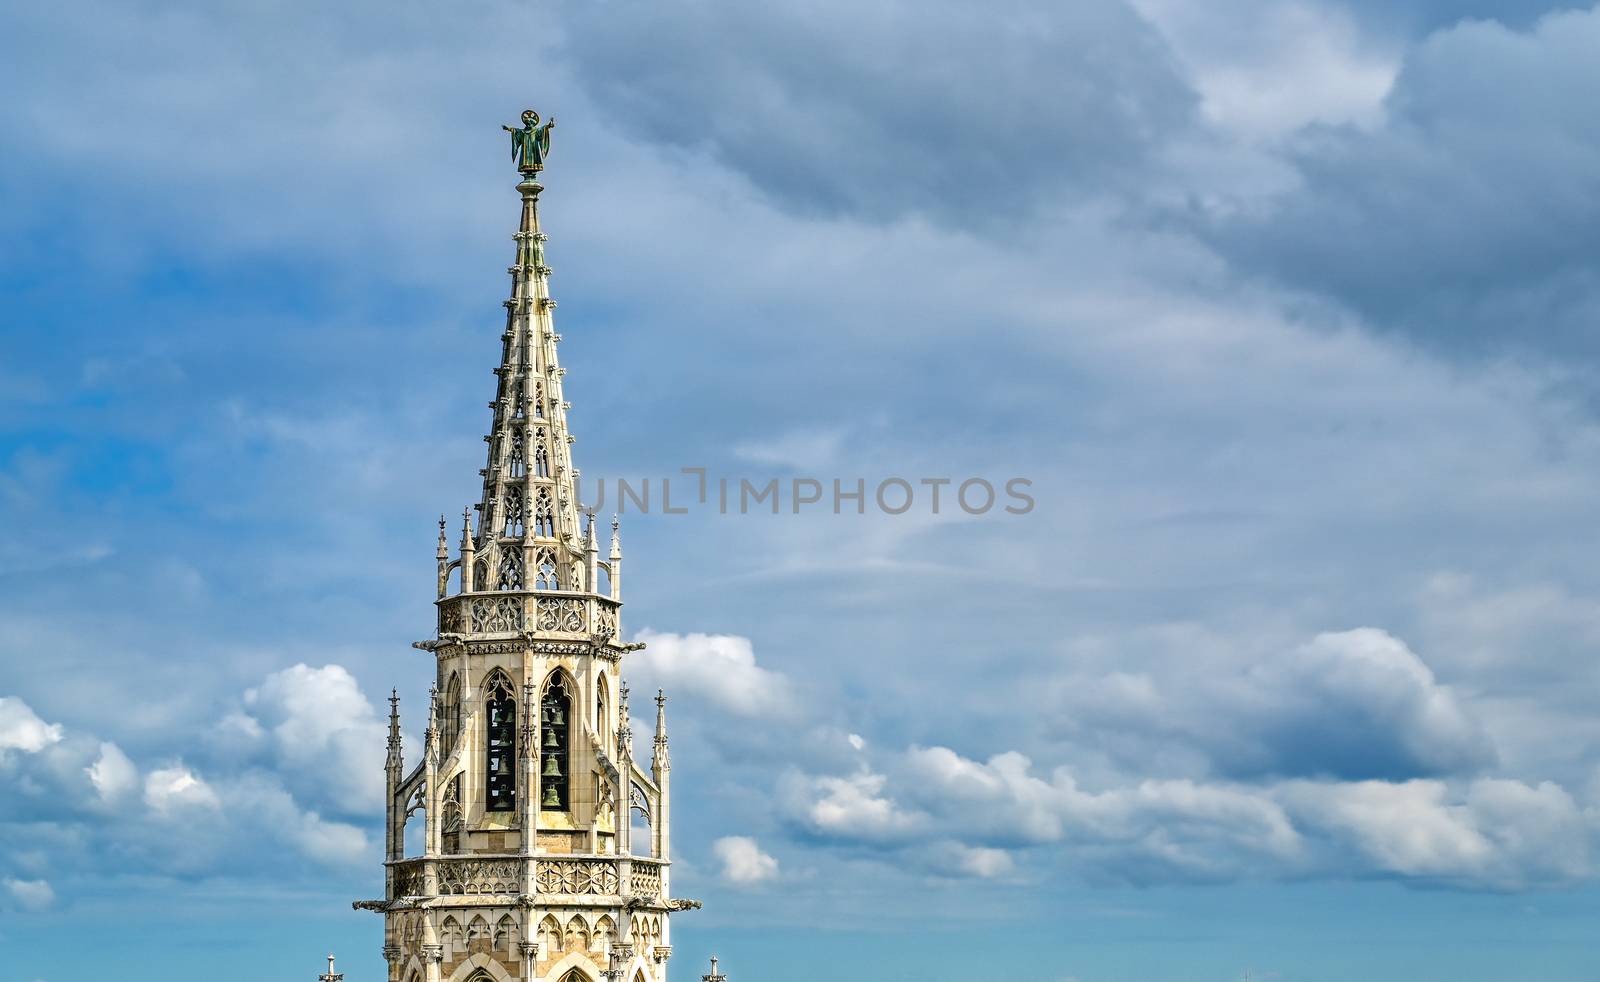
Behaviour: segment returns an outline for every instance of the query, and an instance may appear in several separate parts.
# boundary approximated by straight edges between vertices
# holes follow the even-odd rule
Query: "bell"
[[[545,732],[544,747],[558,747],[558,740],[555,731],[546,727]]]
[[[553,808],[560,808],[560,803],[558,791],[554,785],[550,785],[545,790],[541,806]]]
[[[553,777],[558,778],[562,776],[557,759],[553,756],[547,756],[545,765],[542,774],[546,777]]]
[[[553,708],[553,715],[550,723],[555,726],[565,725],[563,708],[559,705]]]

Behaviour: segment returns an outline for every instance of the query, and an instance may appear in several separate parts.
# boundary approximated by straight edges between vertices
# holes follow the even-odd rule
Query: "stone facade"
[[[663,694],[657,693],[654,753],[648,770],[635,763],[621,662],[638,645],[621,643],[621,553],[618,523],[612,522],[608,554],[601,559],[593,516],[579,509],[562,381],[538,208],[542,186],[528,173],[517,187],[521,209],[496,389],[481,502],[466,514],[454,557],[441,519],[437,555],[437,636],[415,645],[435,657],[437,669],[421,761],[408,771],[403,759],[397,698],[392,698],[387,761],[386,884],[384,898],[355,904],[383,914],[389,982],[602,982],[665,982],[671,949],[670,914],[699,904],[670,898],[669,763]],[[634,840],[635,823],[649,832]]]

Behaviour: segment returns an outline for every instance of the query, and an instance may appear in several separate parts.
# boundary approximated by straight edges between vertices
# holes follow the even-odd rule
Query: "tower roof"
[[[472,579],[475,590],[543,588],[586,591],[584,552],[569,427],[557,346],[561,338],[554,330],[555,301],[549,295],[549,274],[538,210],[539,196],[544,189],[528,169],[516,187],[522,201],[513,264],[507,268],[511,278],[494,401],[489,404],[492,413],[477,526],[473,539],[476,561]]]

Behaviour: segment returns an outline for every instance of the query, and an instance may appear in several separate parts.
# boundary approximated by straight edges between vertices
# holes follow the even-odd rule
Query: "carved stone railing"
[[[538,859],[535,871],[535,884],[539,892],[545,894],[582,896],[595,895],[615,895],[619,893],[620,880],[617,860],[608,859]]]
[[[565,591],[471,592],[438,601],[439,634],[520,634],[526,631],[555,635],[616,637],[618,633],[618,603],[605,597]]]
[[[453,858],[437,860],[439,894],[447,896],[516,895],[522,892],[522,863],[520,859]]]
[[[661,864],[651,860],[633,859],[631,865],[629,891],[633,896],[654,899],[660,898],[662,894]]]
[[[394,875],[393,899],[411,896],[422,896],[426,893],[425,868],[423,859],[413,859],[393,863]]]
[[[522,894],[524,862],[533,862],[535,889],[541,894],[570,897],[618,897],[624,894],[651,901],[662,901],[662,863],[656,860],[628,857],[588,856],[555,857],[492,856],[449,856],[428,860],[416,858],[393,862],[394,890],[390,900],[427,895],[427,864],[431,861],[436,876],[438,896],[472,897],[517,895]]]

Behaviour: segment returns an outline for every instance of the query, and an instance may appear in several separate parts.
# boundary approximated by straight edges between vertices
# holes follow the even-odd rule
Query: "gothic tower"
[[[495,395],[480,504],[466,513],[456,556],[452,559],[442,518],[437,549],[437,636],[414,646],[434,655],[437,668],[421,759],[408,773],[403,761],[397,698],[392,698],[386,768],[386,890],[384,899],[355,904],[384,915],[388,982],[666,982],[670,943],[669,914],[699,904],[670,898],[669,765],[663,694],[657,693],[653,760],[648,771],[635,762],[621,659],[641,646],[620,641],[621,553],[617,521],[612,521],[608,554],[601,558],[593,517],[579,506],[553,312],[538,205],[550,127],[529,110],[521,130],[510,129],[519,164],[521,208]]]

